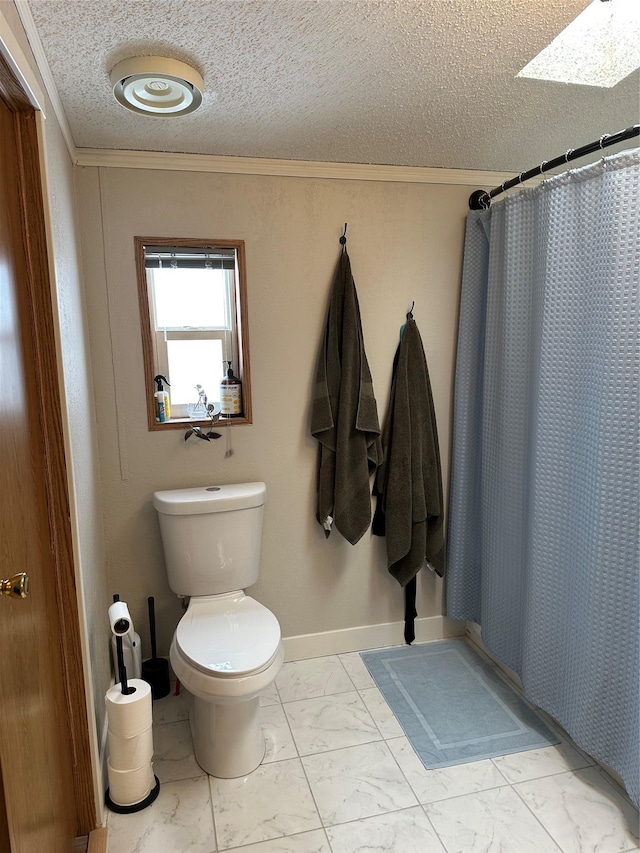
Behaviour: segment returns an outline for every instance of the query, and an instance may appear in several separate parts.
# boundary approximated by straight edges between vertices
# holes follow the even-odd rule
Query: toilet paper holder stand
[[[137,812],[152,804],[158,796],[160,789],[160,782],[157,776],[154,775],[155,784],[148,796],[141,801],[131,805],[121,805],[112,801],[109,794],[109,788],[107,788],[105,795],[105,802],[108,808],[115,813],[124,814],[129,814]]]
[[[126,622],[127,612],[122,619],[122,614],[117,614],[118,620],[110,618],[111,628],[116,638],[118,674],[121,686],[121,692],[126,695],[130,695],[136,691],[135,687],[128,685],[126,668],[124,662],[122,635],[127,633],[129,626]],[[120,814],[129,814],[137,812],[152,804],[159,795],[160,783],[158,777],[154,774],[154,786],[146,797],[137,803],[126,805],[118,804],[111,799],[108,787],[105,793],[105,803],[110,810]],[[119,601],[119,596],[114,595],[114,604]]]

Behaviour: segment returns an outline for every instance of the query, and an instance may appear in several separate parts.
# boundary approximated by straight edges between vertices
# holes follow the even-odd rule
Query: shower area
[[[447,579],[447,615],[479,624],[484,646],[521,677],[525,697],[556,719],[580,747],[621,776],[632,799],[639,802],[640,711],[639,416],[640,294],[640,149],[605,157],[594,164],[566,170],[533,188],[523,189],[490,206],[470,211],[467,218],[456,372]]]

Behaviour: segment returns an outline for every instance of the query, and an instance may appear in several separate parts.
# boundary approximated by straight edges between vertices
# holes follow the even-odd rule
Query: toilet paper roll
[[[109,797],[116,804],[122,806],[134,805],[147,797],[155,783],[152,766],[150,762],[136,769],[120,771],[113,768],[109,759],[107,763],[109,786]]]
[[[123,694],[119,683],[114,685],[107,691],[105,699],[108,718],[108,728],[111,733],[123,738],[130,738],[143,733],[152,725],[152,708],[151,687],[147,682],[140,679],[132,679],[128,681],[129,690],[133,689],[131,693]]]
[[[111,630],[114,635],[120,636],[124,636],[130,631],[132,624],[131,617],[126,603],[122,601],[117,601],[110,606],[108,612]]]
[[[113,769],[121,771],[138,768],[150,762],[153,756],[153,741],[152,728],[150,727],[140,734],[130,738],[123,738],[108,730],[108,754],[110,763]]]

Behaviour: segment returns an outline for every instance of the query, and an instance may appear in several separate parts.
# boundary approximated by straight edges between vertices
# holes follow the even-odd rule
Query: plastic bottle
[[[155,401],[156,421],[162,423],[170,419],[171,415],[170,406],[170,400],[168,392],[164,390],[163,382],[170,386],[170,384],[164,375],[158,375],[154,377],[157,389],[154,395]]]
[[[228,417],[240,417],[242,414],[242,385],[240,380],[233,373],[231,366],[232,362],[228,361],[228,367],[226,377],[220,381],[221,414]]]
[[[127,673],[127,678],[141,678],[141,642],[139,634],[131,629],[129,632],[122,637],[123,649],[123,658]],[[118,680],[117,648],[116,640],[116,636],[112,636],[111,640],[114,671],[116,676],[116,680]]]

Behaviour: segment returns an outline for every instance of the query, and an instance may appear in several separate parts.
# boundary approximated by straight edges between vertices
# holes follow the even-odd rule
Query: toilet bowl
[[[178,626],[171,645],[170,658],[173,669],[183,685],[195,697],[193,721],[194,750],[198,764],[212,776],[231,778],[248,774],[261,763],[265,748],[259,714],[259,694],[273,682],[281,667],[284,656],[279,625],[274,615],[265,607],[240,591],[193,599]]]
[[[263,508],[266,490],[262,482],[238,485],[158,492],[154,493],[154,506],[158,512],[170,585],[177,594],[190,597],[187,610],[177,626],[170,648],[170,661],[177,678],[195,698],[191,721],[196,761],[208,774],[223,778],[241,777],[255,770],[264,757],[265,743],[260,723],[259,696],[276,678],[284,659],[280,625],[274,614],[238,587],[251,585],[257,579]]]

